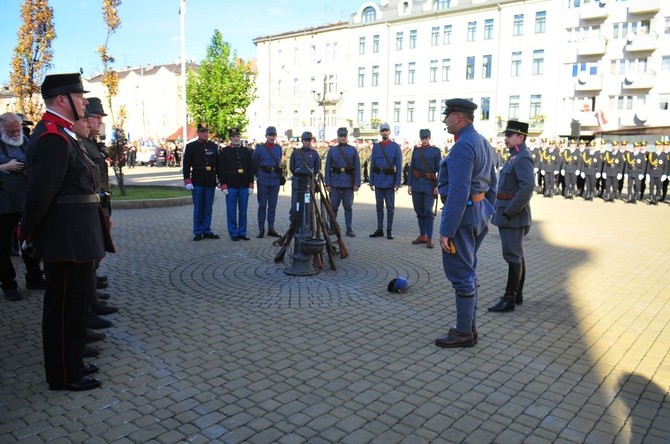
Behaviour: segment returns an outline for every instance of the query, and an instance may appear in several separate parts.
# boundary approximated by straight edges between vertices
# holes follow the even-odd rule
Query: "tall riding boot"
[[[508,278],[505,293],[497,304],[488,308],[488,312],[507,312],[514,311],[515,307],[515,302],[518,292],[522,269],[522,263],[508,263]]]
[[[526,274],[525,259],[522,259],[521,268],[521,273],[520,277],[519,284],[515,301],[516,305],[522,305],[523,301],[523,290],[525,279]]]

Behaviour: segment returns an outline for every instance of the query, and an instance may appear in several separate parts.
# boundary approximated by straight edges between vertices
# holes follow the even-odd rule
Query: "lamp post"
[[[323,77],[323,91],[318,93],[315,89],[312,92],[314,99],[318,105],[322,108],[322,141],[325,141],[326,135],[326,107],[336,107],[341,100],[344,92],[335,93],[335,97],[327,95],[327,89],[326,74]]]

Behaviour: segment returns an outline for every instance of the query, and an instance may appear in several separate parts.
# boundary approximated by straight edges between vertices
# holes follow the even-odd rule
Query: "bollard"
[[[308,276],[318,274],[320,270],[316,269],[313,264],[313,255],[321,252],[326,242],[322,239],[313,238],[312,233],[312,223],[311,218],[312,210],[311,189],[313,181],[313,171],[303,163],[293,174],[298,178],[297,201],[298,207],[296,217],[298,218],[294,237],[294,251],[291,255],[291,263],[284,271],[287,275],[302,276]]]

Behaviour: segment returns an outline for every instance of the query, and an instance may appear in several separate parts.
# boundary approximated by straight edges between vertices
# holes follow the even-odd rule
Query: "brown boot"
[[[438,337],[435,341],[435,345],[442,348],[447,348],[470,347],[474,346],[475,344],[474,338],[472,332],[466,333],[462,333],[458,331],[455,328],[450,330],[448,334]]]
[[[426,235],[420,235],[418,238],[413,241],[412,240],[412,244],[416,244],[414,245],[420,244],[424,244],[428,242],[428,239]]]
[[[433,249],[434,247],[434,245],[431,238],[427,238],[427,240],[426,245],[428,249]]]

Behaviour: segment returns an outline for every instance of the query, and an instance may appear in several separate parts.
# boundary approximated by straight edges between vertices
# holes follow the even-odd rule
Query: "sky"
[[[198,62],[203,59],[215,29],[219,30],[238,56],[247,59],[255,57],[253,38],[342,21],[347,21],[366,0],[186,0],[185,30],[186,42],[186,58]],[[176,62],[180,55],[180,0],[122,0],[119,10],[122,25],[110,38],[108,51],[116,60],[115,69],[151,64],[163,64]],[[106,30],[101,11],[102,0],[49,0],[54,12],[54,25],[57,36],[52,43],[53,63],[52,73],[77,72],[81,67],[85,77],[91,77],[102,68],[96,49],[105,42]],[[0,0],[0,67],[0,84],[8,84],[14,47],[17,41],[17,33],[20,23],[20,0]]]

